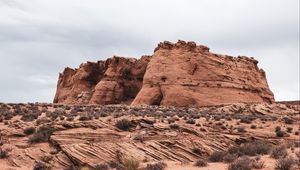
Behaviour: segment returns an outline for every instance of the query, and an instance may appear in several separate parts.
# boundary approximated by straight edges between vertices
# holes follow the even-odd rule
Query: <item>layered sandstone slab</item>
[[[270,104],[263,103],[257,104],[233,104],[220,106],[194,107],[140,106],[136,107],[124,105],[74,105],[29,103],[29,104],[0,104],[0,125],[0,150],[3,156],[0,160],[1,170],[32,170],[38,162],[53,169],[94,169],[98,165],[110,163],[111,161],[119,163],[120,155],[126,157],[132,157],[141,162],[140,170],[144,168],[149,164],[160,162],[167,163],[166,170],[197,168],[193,166],[199,158],[207,160],[214,151],[226,151],[231,147],[238,147],[244,144],[258,140],[277,146],[295,144],[295,150],[287,152],[291,155],[300,151],[299,144],[300,105]],[[262,161],[267,162],[265,169],[275,169],[276,160],[267,155],[261,155]],[[228,164],[222,163],[223,168],[215,167],[216,163],[209,162],[208,169],[227,169]],[[117,125],[122,119],[129,122],[129,130]],[[37,135],[40,129],[46,129],[42,132],[50,135],[49,139],[43,135]],[[37,129],[33,135],[26,132],[28,128]],[[277,136],[276,127],[281,127],[282,136]],[[181,168],[173,168],[173,164],[181,165]],[[293,129],[291,134],[285,130],[289,128]],[[32,142],[32,139],[44,139],[40,141]],[[7,153],[6,157],[3,153]]]
[[[152,56],[143,57],[140,59],[130,59],[119,57],[115,57],[106,61],[100,61],[96,63],[88,63],[81,65],[79,69],[67,69],[60,75],[57,88],[57,92],[54,101],[56,103],[71,103],[116,104],[123,103],[135,105],[144,105],[189,106],[201,106],[216,105],[234,103],[256,103],[265,102],[270,103],[274,102],[274,97],[268,86],[266,78],[265,72],[257,66],[258,62],[255,59],[242,56],[236,57],[215,54],[210,52],[208,47],[197,45],[193,42],[178,41],[177,43],[171,43],[166,41],[159,44]]]

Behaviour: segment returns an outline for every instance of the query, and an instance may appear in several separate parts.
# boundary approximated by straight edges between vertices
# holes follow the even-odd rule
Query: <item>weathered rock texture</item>
[[[82,103],[105,104],[112,104],[125,103],[135,105],[140,105],[144,104],[148,105],[185,106],[198,106],[215,105],[233,103],[253,103],[266,102],[270,103],[274,102],[274,97],[268,86],[264,70],[258,68],[258,63],[255,59],[242,56],[234,57],[224,55],[220,55],[209,52],[209,48],[201,45],[197,45],[193,42],[178,41],[174,44],[166,41],[159,44],[155,50],[153,56],[142,57],[141,59],[128,59],[120,57],[115,57],[106,61],[100,61],[96,63],[87,63],[80,66],[80,68],[75,70],[68,68],[60,75],[57,88],[57,92],[54,101],[56,103]]]
[[[186,168],[188,164],[193,165],[195,161],[201,158],[206,160],[215,151],[226,151],[229,147],[236,146],[256,140],[261,140],[278,146],[288,144],[295,149],[294,153],[300,152],[299,143],[300,135],[296,133],[300,123],[300,105],[268,104],[264,103],[258,104],[233,104],[221,106],[197,107],[140,106],[136,107],[121,105],[73,105],[51,104],[0,104],[0,121],[0,136],[0,151],[2,155],[0,160],[1,170],[32,170],[36,162],[41,162],[54,170],[71,169],[87,169],[94,170],[96,166],[113,161],[118,161],[118,155],[133,157],[141,162],[141,169],[154,162],[171,162],[184,166],[180,168],[174,168],[168,164],[166,170],[198,169],[196,168]],[[34,127],[37,131],[41,128],[48,130],[44,133],[55,131],[50,137],[48,141],[42,141],[38,143],[31,143],[30,139],[37,137],[47,138],[42,135],[28,135],[25,130]],[[126,131],[120,129],[115,125],[122,120],[128,120],[130,124],[130,129]],[[263,160],[263,159],[271,156],[262,156],[262,161],[267,162],[265,170],[275,169],[275,160]],[[274,130],[278,126],[282,128],[283,137],[278,137]],[[227,169],[228,165],[221,167],[214,167],[214,163],[209,163],[209,169]],[[295,132],[288,134],[284,132],[287,127],[292,128]],[[4,151],[8,152],[8,157],[3,156]],[[238,130],[244,128],[244,133]],[[199,148],[196,153],[193,148]],[[249,128],[253,125],[258,128]],[[294,143],[295,147],[290,144]]]
[[[149,56],[144,56],[140,59],[117,57],[116,56],[105,61],[98,61],[97,63],[89,62],[83,64],[77,69],[66,68],[63,73],[59,75],[59,78],[54,103],[61,103],[84,104],[92,103],[99,104],[115,104],[122,103],[129,104],[135,97],[141,88],[145,71],[150,58]]]

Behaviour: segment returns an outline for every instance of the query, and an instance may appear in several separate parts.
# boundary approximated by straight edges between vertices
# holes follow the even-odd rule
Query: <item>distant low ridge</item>
[[[75,104],[117,104],[140,105],[188,106],[206,106],[235,103],[259,103],[263,102],[270,103],[274,103],[274,97],[268,85],[265,72],[257,66],[258,61],[252,58],[241,56],[235,57],[211,53],[208,47],[196,44],[195,42],[187,42],[179,40],[176,44],[166,41],[158,44],[152,56],[143,56],[139,59],[120,57],[115,56],[104,61],[82,63],[78,69],[66,68],[59,76],[54,103]]]

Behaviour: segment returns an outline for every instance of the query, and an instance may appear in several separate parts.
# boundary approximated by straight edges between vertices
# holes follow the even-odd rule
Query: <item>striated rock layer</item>
[[[119,57],[114,57],[105,61],[99,61],[96,63],[89,62],[81,65],[79,69],[75,69],[66,68],[62,74],[60,74],[54,103],[89,104],[116,104],[123,103],[135,105],[140,105],[144,104],[148,105],[185,106],[201,106],[216,105],[234,103],[256,103],[265,102],[270,103],[274,102],[274,97],[268,86],[266,78],[265,72],[257,66],[258,62],[255,59],[242,56],[236,57],[215,54],[210,52],[208,47],[197,45],[193,42],[178,41],[176,44],[165,41],[159,44],[152,56],[144,56],[140,59],[136,59]]]

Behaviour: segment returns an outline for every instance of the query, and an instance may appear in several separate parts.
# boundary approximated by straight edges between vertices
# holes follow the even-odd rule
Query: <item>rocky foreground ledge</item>
[[[89,62],[82,64],[76,69],[66,68],[59,76],[54,103],[75,104],[113,104],[144,105],[185,106],[201,106],[216,105],[234,103],[259,103],[263,102],[270,103],[274,103],[274,97],[269,88],[266,77],[265,72],[257,66],[258,61],[251,57],[240,56],[236,57],[221,55],[210,52],[208,47],[202,45],[198,45],[194,42],[187,42],[179,40],[176,44],[166,41],[158,44],[154,51],[154,55],[143,56],[139,59],[122,57],[115,56],[104,61],[93,62]]]
[[[219,106],[192,108],[183,107],[143,106],[137,107],[122,105],[109,105],[105,106],[85,105],[39,104],[0,104],[0,169],[8,170],[17,169],[92,169],[142,169],[151,170],[151,168],[172,169],[196,169],[200,166],[204,169],[226,169],[242,162],[248,162],[246,166],[257,167],[264,169],[274,169],[280,161],[284,163],[292,159],[291,167],[297,170],[298,159],[296,153],[299,153],[300,105],[270,104],[234,104]]]

